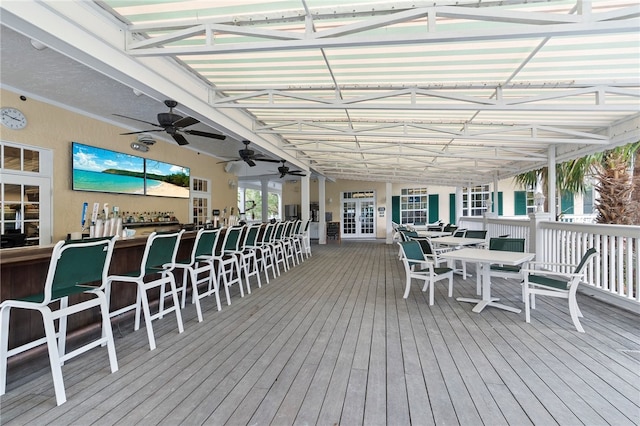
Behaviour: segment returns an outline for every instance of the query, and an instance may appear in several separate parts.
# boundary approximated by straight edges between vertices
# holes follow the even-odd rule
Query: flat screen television
[[[190,182],[190,169],[185,167],[149,159],[146,159],[145,163],[146,169],[146,195],[183,198],[189,198]]]
[[[91,146],[72,142],[72,190],[147,195],[182,198],[189,198],[190,178],[190,169],[185,167]]]

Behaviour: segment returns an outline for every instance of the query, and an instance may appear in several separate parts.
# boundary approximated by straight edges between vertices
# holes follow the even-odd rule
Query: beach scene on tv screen
[[[136,194],[144,194],[144,158],[80,144],[73,143],[73,190],[79,190]]]
[[[189,198],[190,178],[190,169],[185,167],[161,162],[154,160],[146,159],[147,195],[185,198]]]

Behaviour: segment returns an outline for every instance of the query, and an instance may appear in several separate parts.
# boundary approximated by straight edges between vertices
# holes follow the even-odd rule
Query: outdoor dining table
[[[521,313],[520,309],[505,305],[497,302],[500,299],[491,297],[490,264],[500,264],[512,266],[516,266],[530,261],[535,257],[534,253],[504,251],[496,250],[491,250],[475,248],[463,248],[461,249],[444,253],[439,256],[441,258],[453,261],[458,260],[469,262],[476,262],[479,266],[479,273],[481,274],[482,292],[482,299],[466,298],[457,298],[458,301],[477,304],[472,310],[479,314],[486,306],[490,306],[516,313]]]
[[[449,236],[445,236],[433,239],[432,242],[440,254],[447,251],[452,250],[466,246],[472,246],[482,244],[486,242],[486,239],[476,238],[459,237]],[[453,264],[456,262],[452,261],[450,267],[454,268],[454,273],[458,275],[463,275],[463,277],[466,281],[466,269],[463,264],[462,269],[457,269]]]
[[[420,237],[438,238],[439,237],[449,236],[453,233],[449,232],[441,231],[416,231]]]
[[[449,236],[443,236],[433,240],[433,244],[438,247],[443,246],[452,247],[467,246],[481,244],[485,243],[486,241],[485,239],[475,238],[457,237]]]

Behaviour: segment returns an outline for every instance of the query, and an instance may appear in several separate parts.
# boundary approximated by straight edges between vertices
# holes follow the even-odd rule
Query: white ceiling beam
[[[177,46],[161,45],[154,46],[136,41],[136,34],[142,31],[172,31],[172,25],[150,27],[130,26],[127,30],[127,51],[134,56],[173,56],[299,49],[391,45],[435,42],[442,43],[486,40],[585,35],[608,33],[637,32],[640,5],[634,5],[604,14],[567,14],[536,12],[524,13],[496,8],[479,8],[440,6],[410,9],[381,16],[363,17],[362,21],[343,25],[319,32],[309,31],[297,33],[285,30],[276,30],[255,28],[262,23],[272,25],[267,21],[251,22],[251,27],[234,22],[229,25],[202,19],[192,30],[179,27],[176,36],[162,36],[173,42],[183,33],[185,39],[191,39],[196,32],[204,33],[203,23],[211,29],[223,34],[239,34],[268,41]],[[496,28],[460,31],[447,29],[445,25],[438,26],[438,31],[425,31],[400,37],[394,35],[374,36],[366,32],[372,29],[410,22],[434,13],[438,16],[482,22],[506,22],[514,24],[508,28]],[[302,23],[305,15],[298,18]]]
[[[464,95],[451,90],[418,90],[414,88],[403,88],[395,90],[382,90],[374,95],[349,97],[347,93],[341,98],[325,97],[271,89],[264,89],[232,96],[221,97],[220,92],[211,102],[216,108],[277,109],[346,109],[437,110],[454,110],[487,111],[498,110],[519,111],[523,110],[544,111],[612,111],[635,112],[640,110],[640,80],[633,88],[620,88],[601,85],[568,89],[557,89],[550,93],[539,94],[533,88],[530,95],[512,95],[504,93],[500,100],[487,97]],[[454,100],[458,102],[438,102],[439,99]],[[583,98],[587,94],[593,95],[590,101]],[[418,96],[406,96],[413,94]],[[566,102],[554,102],[560,100]]]

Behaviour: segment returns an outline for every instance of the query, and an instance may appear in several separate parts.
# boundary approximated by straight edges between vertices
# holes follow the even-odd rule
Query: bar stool
[[[110,300],[111,285],[115,282],[134,283],[137,287],[136,303],[111,312],[109,316],[113,317],[134,309],[136,310],[135,317],[134,330],[138,330],[140,325],[140,310],[144,311],[144,316],[150,348],[153,351],[156,347],[152,324],[152,320],[163,318],[164,314],[175,312],[179,333],[183,333],[183,325],[175,279],[173,273],[176,263],[176,256],[180,240],[184,230],[172,233],[151,233],[148,237],[140,268],[125,275],[112,275],[108,277],[106,289],[107,300]],[[157,314],[151,315],[147,291],[153,288],[160,288],[159,307]],[[165,309],[164,302],[167,283],[170,287],[169,292],[173,300],[173,305]],[[146,282],[149,278],[153,278]]]
[[[245,226],[241,234],[235,253],[239,258],[241,270],[242,270],[244,275],[247,291],[249,294],[251,293],[250,280],[252,276],[256,277],[257,282],[259,289],[261,286],[260,272],[256,250],[253,248],[247,247],[247,241],[249,237],[254,243],[260,228],[260,224],[255,225]]]
[[[269,283],[269,276],[267,268],[270,265],[273,269],[273,264],[272,260],[269,256],[265,256],[265,252],[260,242],[260,233],[263,226],[261,223],[257,223],[250,226],[246,234],[246,237],[244,243],[245,252],[250,250],[253,251],[252,259],[253,259],[259,272],[261,269],[265,275],[266,282]],[[274,271],[274,277],[275,275],[275,269]],[[265,229],[263,233],[267,230]]]
[[[228,306],[231,302],[229,288],[234,284],[238,285],[241,297],[244,297],[244,291],[242,285],[242,275],[238,255],[229,253],[233,247],[236,251],[242,229],[241,225],[240,227],[230,227],[224,229],[224,235],[220,250],[216,248],[214,256],[214,260],[217,267],[217,276],[218,282],[224,285],[225,293]]]
[[[267,223],[265,226],[263,231],[257,242],[259,253],[260,251],[261,261],[267,278],[267,282],[269,282],[268,273],[267,274],[268,268],[271,268],[274,280],[278,276],[280,276],[280,270],[279,266],[275,261],[273,251],[274,253],[274,248],[271,242],[271,237],[275,229],[276,225],[275,223]],[[277,269],[277,275],[275,274]]]
[[[288,271],[289,267],[286,252],[286,248],[283,239],[284,231],[287,223],[281,221],[277,223],[273,233],[271,234],[270,243],[273,249],[273,260],[276,264],[280,272],[279,263],[282,263],[284,272]]]
[[[175,267],[183,270],[182,288],[181,286],[182,294],[181,307],[185,309],[186,290],[189,282],[191,283],[192,291],[192,303],[195,304],[199,322],[203,321],[200,299],[211,295],[215,295],[217,310],[221,311],[221,305],[219,295],[219,286],[214,267],[214,251],[216,247],[220,233],[220,229],[209,230],[201,229],[197,233],[191,255],[188,259],[177,261]],[[202,293],[197,287],[205,282],[208,287]]]
[[[118,370],[115,348],[109,315],[108,300],[104,292],[115,242],[115,238],[98,238],[89,240],[61,241],[54,246],[46,279],[43,293],[15,300],[6,300],[0,304],[0,395],[4,395],[6,390],[7,362],[9,357],[46,343],[47,345],[54,386],[57,405],[67,402],[61,367],[68,360],[89,350],[106,344],[112,373]],[[99,338],[90,342],[75,350],[65,354],[67,319],[69,315],[88,310],[98,306],[100,310],[102,332]],[[42,315],[44,325],[45,337],[8,350],[8,341],[10,313],[12,308],[36,310]],[[69,297],[80,294],[91,296],[91,299],[69,304]],[[58,310],[48,305],[54,302],[59,302]],[[58,320],[58,333],[55,329],[55,320]],[[90,283],[100,282],[96,287]]]

